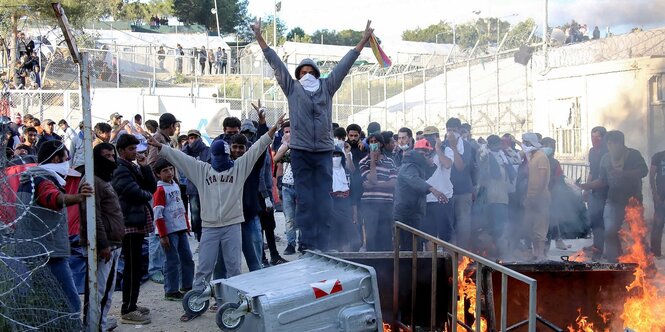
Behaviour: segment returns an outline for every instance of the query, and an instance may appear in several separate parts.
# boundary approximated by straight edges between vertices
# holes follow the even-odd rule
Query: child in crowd
[[[175,301],[182,300],[184,293],[191,290],[194,276],[194,263],[188,241],[187,235],[190,231],[190,226],[182,199],[179,185],[173,181],[175,170],[172,164],[164,159],[159,159],[155,164],[153,169],[159,180],[153,198],[155,223],[166,258],[164,269],[164,287],[166,300]]]

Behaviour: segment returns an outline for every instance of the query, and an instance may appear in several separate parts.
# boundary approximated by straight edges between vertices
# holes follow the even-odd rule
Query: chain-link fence
[[[515,63],[513,57],[517,50],[500,51],[488,47],[465,50],[453,47],[450,54],[398,54],[407,59],[388,69],[361,61],[353,67],[332,100],[333,119],[343,127],[353,122],[365,127],[371,120],[381,123],[383,127],[394,131],[405,126],[418,131],[429,124],[443,128],[447,119],[454,116],[472,125],[475,135],[482,136],[507,132],[518,134],[531,129],[533,104],[531,81],[535,69],[533,63],[526,66]],[[221,74],[217,63],[205,60],[202,67],[198,55],[186,48],[184,57],[175,53],[175,49],[165,48],[161,51],[158,46],[137,46],[107,45],[102,49],[86,49],[91,58],[93,112],[114,106],[95,103],[95,96],[104,93],[105,88],[141,89],[141,101],[154,96],[160,106],[146,108],[146,102],[137,102],[136,114],[148,114],[169,111],[171,105],[181,105],[194,112],[227,104],[228,114],[250,117],[253,113],[250,103],[260,99],[267,107],[286,112],[289,108],[286,99],[262,53],[252,49],[252,45],[244,49],[233,49],[228,55],[226,73]],[[73,89],[78,86],[78,69],[64,48],[57,48],[48,59],[43,59],[43,91],[16,92],[12,98],[12,110],[25,114],[39,114],[41,118],[65,118],[72,124],[80,120],[79,95]],[[528,43],[533,34],[522,36],[508,31],[503,42],[512,45]],[[299,59],[312,54],[282,54],[289,68],[295,68]],[[319,62],[324,77],[338,61],[327,60]],[[189,89],[187,96],[173,96],[169,90],[164,88]],[[105,115],[113,112],[100,111]]]

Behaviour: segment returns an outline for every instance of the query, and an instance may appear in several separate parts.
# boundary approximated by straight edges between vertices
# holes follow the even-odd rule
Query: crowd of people
[[[9,82],[9,89],[41,89],[42,85],[41,78],[41,73],[40,62],[35,50],[35,45],[33,41],[26,37],[25,32],[19,32],[17,40],[17,44],[18,56],[17,60],[13,61],[13,75],[14,79],[13,82]],[[7,48],[8,58],[12,59],[11,51]]]
[[[5,136],[8,167],[20,167],[20,180],[17,187],[18,212],[28,216],[17,225],[13,236],[20,239],[38,239],[50,252],[47,266],[58,281],[73,313],[81,312],[78,284],[71,266],[73,247],[87,247],[85,199],[94,195],[99,262],[97,268],[102,330],[112,330],[115,323],[107,316],[115,289],[117,262],[123,257],[121,322],[129,324],[149,324],[151,319],[150,309],[139,305],[143,258],[141,250],[146,237],[149,243],[149,279],[164,284],[164,300],[181,301],[188,290],[203,290],[210,280],[240,275],[243,256],[250,271],[287,262],[276,249],[275,204],[280,201],[284,213],[287,245],[283,256],[306,251],[391,251],[396,220],[467,249],[497,260],[544,261],[553,242],[558,249],[567,249],[560,232],[561,210],[576,210],[560,200],[571,194],[556,156],[556,140],[536,133],[524,133],[518,141],[511,133],[473,139],[471,126],[454,117],[447,120],[445,127],[399,128],[395,134],[374,121],[365,128],[353,123],[344,128],[332,123],[332,98],[373,32],[369,21],[362,38],[323,79],[314,61],[303,59],[292,77],[286,66],[261,37],[260,20],[251,27],[289,102],[289,121],[282,116],[271,126],[267,125],[265,108],[253,105],[258,117],[257,122],[230,117],[223,120],[223,132],[208,146],[195,128],[181,136],[179,120],[170,112],[144,122],[140,114],[125,122],[118,112],[93,127],[94,188],[81,179],[84,169],[82,124],[74,129],[65,121],[40,120],[28,115],[14,117]],[[594,244],[586,249],[595,258],[616,262],[622,250],[618,234],[629,198],[642,198],[642,179],[650,172],[640,152],[625,146],[623,133],[598,127],[591,131],[593,146],[589,153],[590,176],[577,186],[588,193],[590,223]],[[651,182],[662,234],[665,190],[665,152],[652,158]],[[398,244],[402,250],[433,250],[405,235]],[[189,243],[191,233],[199,244],[196,264]],[[655,233],[651,250],[660,251],[660,235]],[[189,322],[201,313],[186,312],[180,319]],[[85,289],[84,305],[88,305],[89,289]]]

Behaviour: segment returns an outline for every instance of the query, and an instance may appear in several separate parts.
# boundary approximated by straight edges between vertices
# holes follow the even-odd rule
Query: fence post
[[[445,116],[444,123],[448,118],[449,120],[448,103],[448,73],[447,66],[448,68],[448,64],[447,61],[444,65],[444,102]]]
[[[500,98],[500,80],[499,71],[500,73],[499,59],[498,54],[499,50],[498,49],[495,57],[496,65],[496,113],[497,111],[496,119],[497,123],[496,124],[496,133],[499,134],[501,133],[501,121]]]
[[[370,73],[368,70],[367,75],[367,84],[368,104],[368,113],[369,111],[368,118],[368,122],[371,122],[372,120],[372,114],[371,95],[371,88]]]
[[[473,122],[471,118],[472,114],[472,90],[471,81],[472,83],[471,76],[471,69],[470,60],[467,60],[467,72],[468,92],[468,116],[467,121],[473,126],[472,121]]]
[[[121,61],[120,57],[120,53],[117,48],[117,44],[116,46],[116,88],[120,88],[120,76],[121,78],[120,71],[120,61]]]
[[[388,115],[388,110],[387,91],[387,78],[385,75],[384,78],[383,82],[384,88],[383,90],[384,94],[384,125],[387,127],[389,127]]]
[[[406,126],[406,105],[405,86],[405,75],[403,71],[402,73],[401,91],[402,101],[402,118],[403,126]]]
[[[156,54],[153,54],[153,50],[151,46],[150,51],[150,55],[152,59],[153,78],[153,82],[151,91],[152,93],[150,94],[154,95],[155,94],[156,82]]]
[[[423,68],[423,75],[422,73],[423,81],[423,100],[425,120],[425,125],[428,125],[428,116],[427,99],[427,95],[426,82],[427,84],[426,77],[426,70],[427,69]]]

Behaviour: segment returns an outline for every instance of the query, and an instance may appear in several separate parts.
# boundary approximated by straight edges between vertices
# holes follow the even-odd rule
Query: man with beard
[[[609,131],[605,136],[608,152],[601,160],[600,167],[600,177],[591,183],[580,185],[581,189],[599,189],[607,186],[608,194],[603,214],[605,231],[605,255],[607,260],[613,263],[618,261],[618,257],[622,254],[619,231],[625,219],[625,209],[631,198],[636,198],[641,205],[642,199],[642,178],[646,177],[649,171],[647,164],[639,151],[626,147],[624,135],[621,131]]]
[[[351,202],[353,209],[353,222],[357,228],[357,239],[352,239],[351,244],[353,249],[357,250],[363,246],[362,231],[363,222],[362,221],[362,209],[361,198],[363,194],[363,181],[359,165],[360,161],[365,158],[369,153],[362,142],[360,137],[362,130],[360,126],[356,124],[352,124],[346,127],[348,141],[346,142],[350,145],[354,170],[351,175],[351,184]]]
[[[205,145],[198,130],[193,129],[188,131],[187,136],[188,144],[183,147],[183,152],[195,159],[210,163],[210,151],[209,147]],[[191,181],[187,181],[187,186],[186,193],[188,196],[190,207],[190,214],[191,226],[197,240],[200,241],[201,235],[201,217],[200,210],[201,212],[200,198],[198,195],[198,191],[195,185]]]
[[[122,248],[122,242],[125,232],[123,216],[118,196],[112,186],[111,182],[114,170],[117,168],[115,147],[109,143],[100,143],[93,149],[94,163],[95,202],[97,247],[99,259],[96,272],[99,297],[101,301],[99,309],[101,313],[99,326],[102,331],[112,330],[115,323],[107,320],[107,315],[110,309],[116,281],[116,271]],[[85,204],[79,204],[81,220],[80,227],[80,245],[87,248],[87,225]],[[84,308],[84,324],[88,324],[87,310],[90,292],[87,281],[85,285]]]
[[[400,167],[405,152],[411,150],[414,143],[415,143],[413,137],[413,133],[410,128],[403,127],[398,130],[397,146],[397,150],[393,158],[395,163],[397,167]]]

